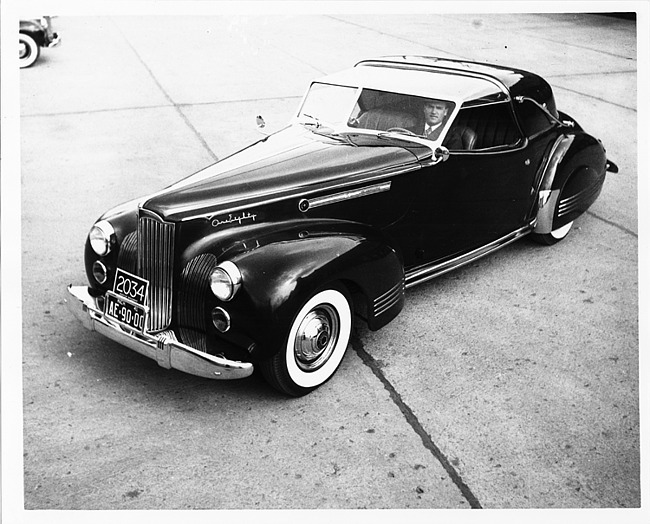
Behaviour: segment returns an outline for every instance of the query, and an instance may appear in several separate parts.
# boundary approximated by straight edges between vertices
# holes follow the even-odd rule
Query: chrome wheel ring
[[[329,360],[338,342],[340,330],[340,320],[335,308],[328,304],[320,304],[309,311],[304,317],[298,326],[294,340],[294,350],[295,362],[300,369],[307,372],[316,370]]]

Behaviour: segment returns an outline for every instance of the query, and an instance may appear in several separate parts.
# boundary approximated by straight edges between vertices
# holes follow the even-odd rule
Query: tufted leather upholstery
[[[384,131],[394,127],[409,129],[414,127],[417,123],[415,118],[409,113],[398,111],[388,108],[377,108],[366,111],[358,119],[360,128]]]
[[[461,129],[459,129],[459,134],[461,138],[463,150],[470,150],[474,149],[477,140],[477,136],[476,132],[472,129],[468,127],[464,127]]]
[[[483,108],[478,108],[461,110],[454,125],[460,128],[469,128],[475,132],[476,136],[473,148],[478,149],[514,144],[521,137],[511,116],[504,111],[495,111],[496,107],[489,107]]]

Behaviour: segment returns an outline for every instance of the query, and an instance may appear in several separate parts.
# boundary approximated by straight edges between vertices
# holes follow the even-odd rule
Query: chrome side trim
[[[542,178],[540,181],[539,191],[547,190],[551,190],[552,185],[559,165],[575,139],[575,135],[560,135],[554,144],[548,160],[543,170]]]
[[[177,341],[175,336],[169,331],[156,335],[131,333],[105,318],[104,314],[99,307],[95,298],[90,295],[86,286],[67,286],[68,294],[65,301],[68,308],[79,321],[89,330],[96,331],[113,340],[145,356],[154,360],[162,367],[166,369],[173,368],[186,373],[210,379],[236,379],[250,376],[253,372],[253,364],[245,362],[234,361],[208,354],[181,343]]]
[[[458,268],[471,262],[487,255],[517,240],[531,232],[534,226],[533,221],[531,223],[486,245],[442,263],[419,266],[406,272],[406,288],[408,289],[416,285],[427,281]]]
[[[233,205],[222,210],[217,213],[223,215],[242,211],[249,208],[262,206],[279,202],[283,200],[302,197],[307,198],[310,194],[319,193],[326,191],[344,189],[348,187],[362,183],[371,183],[421,169],[422,165],[416,162],[415,163],[372,174],[365,173],[361,175],[344,178],[341,182],[332,184],[325,187],[317,187],[311,190],[305,190],[305,188],[300,188],[296,190],[290,190],[285,193],[270,193],[266,195],[262,195],[258,201],[238,205],[235,201],[224,203]],[[215,215],[214,211],[206,212],[190,215],[179,220],[181,222],[185,222],[202,218],[209,219]]]
[[[560,189],[554,190],[543,190],[539,192],[538,203],[537,223],[533,231],[538,234],[548,234],[552,232],[553,228],[553,222],[554,214],[560,194]]]
[[[558,217],[562,217],[579,209],[585,201],[588,201],[596,198],[601,189],[602,184],[593,184],[572,196],[566,198],[560,199],[558,206]]]
[[[560,194],[560,189],[551,190],[557,173],[558,167],[575,138],[575,135],[560,135],[554,144],[551,152],[544,168],[539,182],[538,197],[538,202],[536,214],[537,222],[534,232],[540,234],[549,234],[552,230],[553,220],[557,202]]]
[[[310,209],[337,203],[344,201],[363,197],[384,192],[389,191],[391,187],[391,181],[386,182],[353,190],[346,191],[320,197],[316,197],[311,199],[301,199],[298,205],[300,211],[305,212]]]

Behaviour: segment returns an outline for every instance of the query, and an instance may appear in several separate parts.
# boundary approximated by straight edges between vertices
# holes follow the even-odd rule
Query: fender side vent
[[[373,315],[376,317],[384,313],[399,302],[404,293],[405,285],[404,278],[386,292],[378,297],[373,302]]]

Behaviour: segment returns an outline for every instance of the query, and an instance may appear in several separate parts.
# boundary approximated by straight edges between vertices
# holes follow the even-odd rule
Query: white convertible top
[[[316,80],[316,82],[355,87],[361,87],[390,92],[453,101],[458,104],[464,102],[507,92],[498,82],[485,78],[467,75],[452,71],[430,71],[411,69],[361,65]]]

